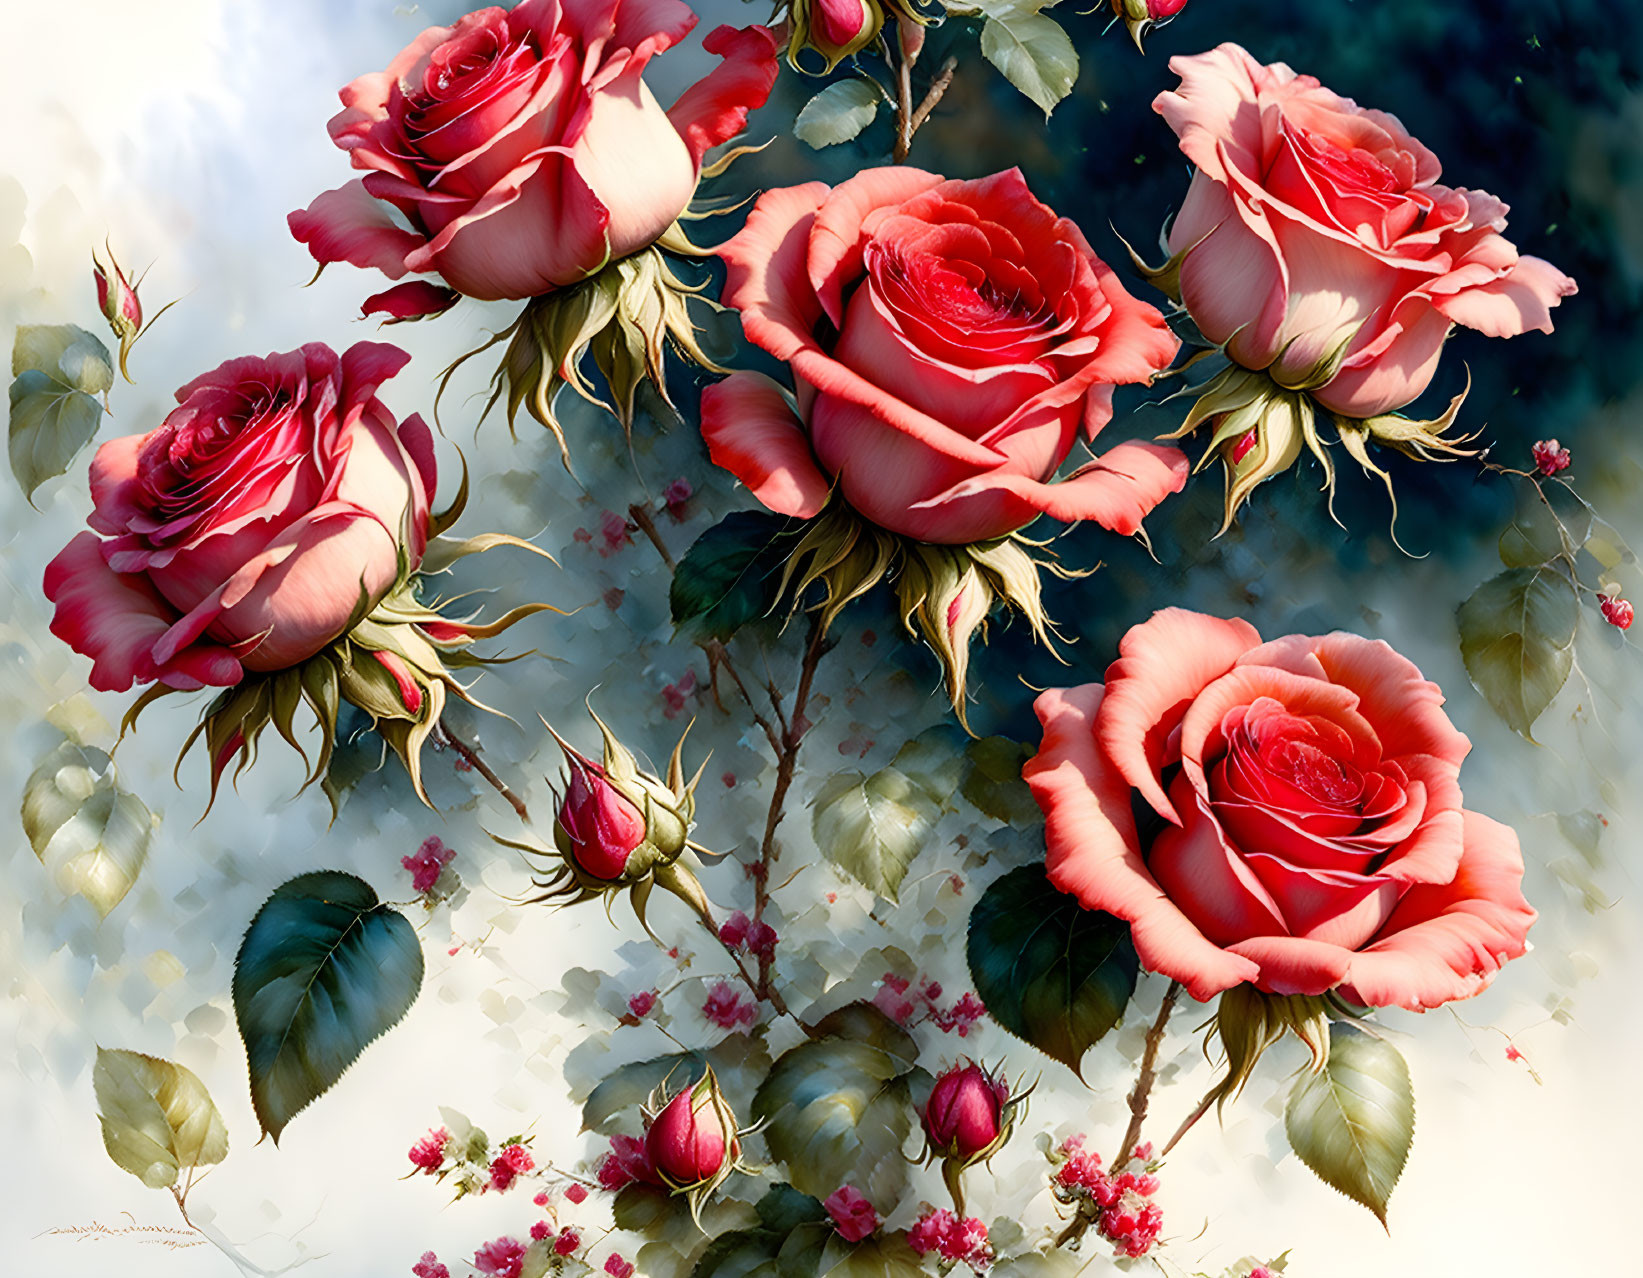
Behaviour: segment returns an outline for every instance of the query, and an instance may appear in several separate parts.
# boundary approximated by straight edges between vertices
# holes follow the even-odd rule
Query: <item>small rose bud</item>
[[[1617,595],[1605,595],[1600,604],[1601,612],[1607,622],[1622,631],[1629,629],[1634,619],[1634,609],[1632,603]]]
[[[1012,1117],[1008,1084],[975,1063],[956,1065],[937,1078],[923,1112],[923,1125],[933,1152],[965,1166],[990,1156],[1007,1138]]]
[[[1142,38],[1150,29],[1164,24],[1175,16],[1185,7],[1187,0],[1110,0],[1111,9],[1118,18],[1124,21],[1136,45],[1140,47]]]
[[[142,307],[136,288],[129,281],[110,253],[111,266],[106,269],[94,253],[94,275],[99,307],[115,336],[123,340],[133,337],[142,326]]]
[[[727,1177],[739,1158],[740,1150],[735,1114],[721,1093],[712,1070],[708,1068],[699,1082],[667,1100],[647,1121],[644,1150],[651,1166],[662,1181],[677,1192],[709,1192]]]
[[[569,778],[558,815],[556,833],[562,850],[587,874],[596,879],[614,881],[623,878],[631,856],[646,840],[646,821],[640,809],[611,784],[603,767],[566,746]]]
[[[1532,448],[1532,455],[1537,470],[1542,476],[1550,477],[1569,467],[1571,463],[1571,455],[1569,449],[1560,446],[1559,441],[1555,438],[1535,442]]]

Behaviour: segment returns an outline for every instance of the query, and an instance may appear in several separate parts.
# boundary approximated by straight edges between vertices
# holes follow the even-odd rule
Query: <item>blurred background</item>
[[[680,981],[679,966],[620,914],[615,929],[594,908],[554,918],[508,903],[528,890],[528,869],[484,834],[517,830],[513,813],[445,756],[428,761],[437,812],[416,804],[397,766],[378,771],[367,744],[339,819],[316,789],[296,796],[302,770],[273,747],[205,817],[203,760],[171,780],[198,707],[168,698],[115,753],[122,784],[164,817],[137,887],[104,921],[80,898],[64,898],[15,827],[0,893],[0,1248],[17,1272],[215,1275],[235,1272],[219,1251],[92,1229],[179,1224],[165,1194],[146,1190],[102,1153],[89,1075],[97,1044],[180,1059],[212,1090],[232,1137],[227,1160],[191,1198],[193,1214],[271,1271],[305,1258],[313,1276],[401,1274],[428,1248],[455,1272],[476,1246],[532,1218],[522,1196],[448,1203],[431,1181],[398,1182],[439,1104],[494,1132],[534,1131],[537,1158],[569,1167],[595,1152],[570,1096],[613,1064],[671,1048],[655,1026],[612,1029],[627,994]],[[1629,1272],[1642,1120],[1633,1090],[1643,1023],[1639,915],[1643,659],[1588,606],[1578,642],[1579,670],[1536,728],[1538,745],[1511,733],[1467,681],[1457,648],[1455,607],[1498,570],[1496,536],[1511,518],[1507,483],[1464,463],[1392,466],[1401,516],[1394,548],[1379,482],[1341,466],[1331,523],[1310,461],[1263,487],[1229,533],[1211,541],[1222,507],[1221,478],[1209,471],[1148,521],[1156,557],[1097,530],[1077,530],[1056,544],[1072,563],[1106,562],[1082,581],[1057,584],[1049,610],[1070,636],[1066,667],[999,627],[975,657],[972,723],[981,732],[1033,739],[1030,687],[1096,679],[1120,634],[1165,603],[1248,617],[1267,635],[1348,628],[1392,643],[1449,696],[1449,711],[1475,745],[1463,777],[1468,805],[1516,826],[1540,913],[1532,950],[1481,999],[1420,1017],[1385,1017],[1413,1067],[1419,1120],[1413,1153],[1390,1209],[1390,1231],[1318,1182],[1284,1150],[1281,1061],[1269,1063],[1220,1132],[1207,1120],[1171,1158],[1161,1198],[1168,1273],[1212,1272],[1292,1247],[1290,1274],[1364,1277]],[[1056,11],[1082,55],[1074,93],[1049,122],[980,57],[972,26],[954,20],[932,34],[920,68],[961,63],[951,90],[919,135],[911,161],[952,177],[1019,165],[1039,196],[1123,264],[1120,235],[1150,254],[1189,179],[1172,134],[1149,108],[1173,81],[1166,59],[1231,39],[1398,117],[1441,158],[1449,185],[1485,188],[1514,211],[1507,236],[1581,284],[1554,316],[1558,331],[1505,343],[1460,330],[1428,399],[1435,412],[1472,376],[1467,429],[1483,428],[1494,460],[1527,467],[1533,440],[1556,436],[1580,491],[1633,543],[1643,544],[1643,6],[1576,0],[1195,0],[1140,56],[1104,13]],[[10,54],[0,91],[0,349],[16,325],[73,322],[98,331],[90,254],[109,237],[122,263],[153,266],[142,294],[149,310],[181,297],[134,353],[135,387],[118,383],[98,442],[158,425],[172,389],[227,357],[390,339],[416,357],[382,392],[398,414],[431,413],[437,375],[512,316],[471,302],[435,322],[379,332],[353,318],[379,278],[334,266],[309,288],[312,262],[286,232],[284,215],[351,176],[324,123],[353,77],[468,6],[382,0],[0,0]],[[541,653],[485,676],[479,694],[519,720],[455,721],[540,814],[555,770],[537,712],[585,747],[593,745],[581,699],[659,762],[698,714],[688,760],[712,750],[697,838],[724,852],[758,838],[769,780],[758,738],[708,697],[702,653],[671,632],[666,570],[648,543],[624,540],[608,516],[685,478],[695,493],[660,532],[677,554],[725,512],[753,504],[714,471],[690,426],[641,427],[631,464],[615,425],[568,407],[582,487],[536,425],[478,424],[484,377],[471,366],[452,381],[439,449],[446,496],[463,450],[475,484],[459,531],[532,535],[559,566],[502,549],[464,563],[457,579],[498,611],[531,598],[581,610],[533,619],[508,637]],[[277,884],[307,869],[361,874],[389,901],[411,896],[401,863],[427,836],[448,842],[466,894],[431,915],[410,911],[423,933],[428,973],[420,1000],[276,1148],[256,1136],[228,991],[234,952],[254,910]],[[833,771],[880,766],[918,729],[946,718],[935,662],[868,603],[845,616],[842,643],[825,666],[785,832],[782,937],[821,956],[796,981],[817,991],[835,981],[870,991],[897,937],[917,967],[956,992],[968,987],[957,941],[976,888],[1031,854],[1030,831],[1013,836],[954,813],[938,827],[897,910],[872,901],[817,862],[803,803]],[[34,496],[0,478],[0,762],[13,808],[34,765],[69,720],[108,746],[128,697],[84,692],[89,665],[46,632],[45,566],[89,511],[87,454]],[[1045,1072],[1030,1126],[1112,1142],[1140,1030],[1129,1028],[1094,1049],[1088,1089],[1002,1034],[926,1039],[927,1064],[962,1051]],[[794,141],[790,126],[818,84],[785,71],[752,139],[776,141],[712,188],[725,196],[882,163],[890,143],[883,119],[855,142],[819,153]],[[660,1023],[686,1044],[720,1035],[702,1019],[699,975],[724,972],[676,914],[652,921],[684,942],[682,979]],[[1171,1128],[1211,1074],[1189,1033],[1202,1016],[1179,1014],[1155,1110]],[[1030,1224],[1048,1222],[1035,1152],[1019,1140],[997,1162],[999,1201],[974,1205]],[[1121,391],[1110,439],[1169,430],[1181,407]],[[707,69],[697,35],[646,76],[667,104]],[[769,18],[764,5],[698,2],[703,31]],[[751,891],[732,865],[707,878],[724,909],[745,907]],[[777,679],[789,683],[797,634],[758,640]],[[712,335],[719,353],[756,363],[721,324]]]

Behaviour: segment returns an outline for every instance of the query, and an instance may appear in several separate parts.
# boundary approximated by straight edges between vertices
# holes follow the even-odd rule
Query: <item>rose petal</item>
[[[724,60],[703,79],[686,90],[668,111],[669,118],[682,137],[698,170],[705,152],[736,135],[744,127],[749,112],[763,106],[774,86],[778,72],[777,43],[773,34],[764,26],[754,25],[739,29],[726,25],[717,28],[703,40],[703,51],[720,56]]]
[[[700,412],[701,430],[713,462],[737,477],[763,505],[776,512],[807,519],[819,514],[828,499],[830,484],[816,463],[801,424],[778,384],[760,374],[740,371],[702,391]]]
[[[369,195],[362,181],[354,181],[340,188],[320,194],[306,209],[293,212],[287,217],[291,233],[321,265],[344,261],[363,268],[379,270],[391,279],[400,279],[408,270],[406,258],[427,243],[422,235],[394,224],[387,205]]]

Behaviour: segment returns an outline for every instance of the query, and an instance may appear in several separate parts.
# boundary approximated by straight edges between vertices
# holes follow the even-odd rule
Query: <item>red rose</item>
[[[57,605],[51,631],[93,660],[92,687],[117,691],[155,680],[179,689],[235,685],[250,671],[278,670],[301,663],[343,632],[364,595],[373,605],[425,551],[436,474],[431,433],[418,416],[398,423],[374,393],[410,359],[394,346],[360,342],[340,357],[320,343],[285,354],[231,360],[178,390],[179,405],[154,432],[112,440],[100,448],[91,466],[94,533],[81,533],[47,566],[44,593]]]
[[[747,337],[793,368],[797,408],[770,378],[741,372],[703,392],[701,428],[715,462],[735,474],[771,510],[805,518],[819,513],[835,483],[856,512],[885,528],[928,543],[963,544],[1003,536],[1045,513],[1063,521],[1090,519],[1124,534],[1136,532],[1144,515],[1186,481],[1187,461],[1178,450],[1142,443],[1120,444],[1058,484],[1050,482],[1080,436],[1092,440],[1111,417],[1114,385],[1146,382],[1169,363],[1179,345],[1156,310],[1130,296],[1072,223],[1036,201],[1016,169],[975,181],[952,181],[902,166],[869,170],[832,189],[819,182],[765,193],[742,230],[719,251],[728,264],[724,301],[740,310]]]
[[[1391,115],[1361,107],[1280,63],[1265,66],[1230,42],[1208,53],[1170,60],[1182,83],[1153,102],[1198,170],[1168,238],[1170,251],[1180,255],[1180,298],[1203,333],[1246,369],[1267,370],[1284,386],[1303,384],[1345,342],[1345,358],[1331,379],[1310,392],[1321,405],[1351,419],[1369,418],[1407,405],[1428,387],[1452,324],[1460,324],[1500,338],[1553,327],[1549,309],[1576,291],[1575,283],[1546,261],[1520,254],[1503,236],[1508,206],[1487,193],[1442,186],[1440,162]]]
[[[290,215],[290,229],[320,263],[347,261],[397,279],[409,273],[437,273],[458,293],[481,299],[523,299],[569,284],[649,245],[679,217],[696,189],[703,153],[733,135],[768,95],[776,76],[775,39],[764,27],[717,28],[703,44],[726,61],[664,112],[641,77],[650,59],[681,41],[698,19],[678,0],[526,0],[509,11],[494,6],[465,15],[454,27],[431,27],[398,55],[385,72],[361,76],[341,92],[344,109],[329,122],[332,138],[367,175]],[[431,293],[426,281],[408,283],[369,300],[365,309],[402,317],[444,309],[455,298]]]
[[[1335,988],[1357,1003],[1421,1010],[1478,993],[1506,960],[1521,955],[1534,914],[1520,892],[1524,863],[1513,831],[1463,807],[1457,775],[1470,744],[1442,712],[1442,693],[1387,644],[1344,633],[1263,641],[1249,624],[1170,608],[1128,632],[1103,684],[1047,691],[1036,702],[1045,741],[1024,774],[1047,817],[1048,870],[1051,880],[1086,904],[1129,920],[1142,963],[1183,983],[1200,1001],[1246,981],[1270,993],[1316,995]],[[1136,794],[1164,820],[1161,831],[1143,842],[1131,806]]]

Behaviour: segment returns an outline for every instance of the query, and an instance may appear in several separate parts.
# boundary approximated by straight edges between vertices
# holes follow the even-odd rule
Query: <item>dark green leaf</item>
[[[425,964],[412,924],[379,900],[371,887],[356,876],[335,871],[318,871],[293,878],[275,891],[255,916],[239,949],[233,982],[233,1003],[249,1061],[252,1100],[261,1126],[276,1141],[292,1117],[333,1085],[369,1043],[400,1021],[418,994]]]
[[[1573,646],[1579,615],[1578,597],[1569,579],[1555,568],[1513,568],[1483,583],[1457,610],[1462,655],[1473,683],[1513,729],[1531,739],[1531,727],[1561,689],[1573,666]]]
[[[734,512],[701,534],[675,568],[670,590],[671,615],[676,626],[690,625],[693,630],[708,637],[726,640],[739,628],[771,612],[776,605],[786,551],[797,536],[789,518],[762,511]]]
[[[978,996],[998,1024],[1078,1072],[1085,1051],[1119,1024],[1136,985],[1139,965],[1126,924],[1110,915],[1086,908],[1051,884],[1041,863],[1015,869],[992,883],[971,912],[966,956]]]
[[[1303,1071],[1286,1105],[1285,1127],[1292,1148],[1304,1163],[1331,1187],[1369,1208],[1385,1226],[1387,1204],[1407,1160],[1413,1139],[1415,1118],[1413,1090],[1406,1061],[1392,1044],[1345,1023],[1331,1026],[1329,1061],[1320,1072]]]

